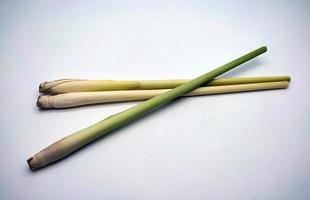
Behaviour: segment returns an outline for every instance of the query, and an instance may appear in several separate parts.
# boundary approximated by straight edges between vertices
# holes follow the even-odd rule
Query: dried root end
[[[35,165],[35,163],[33,157],[32,157],[28,159],[27,158],[27,162],[31,170],[33,170],[37,169]]]
[[[47,92],[48,88],[47,89],[46,84],[49,82],[44,82],[40,84],[39,87],[39,91],[40,93],[44,93]]]
[[[50,104],[49,100],[49,96],[45,95],[40,95],[37,100],[37,107],[42,108],[40,109],[45,109],[52,108],[54,107]]]

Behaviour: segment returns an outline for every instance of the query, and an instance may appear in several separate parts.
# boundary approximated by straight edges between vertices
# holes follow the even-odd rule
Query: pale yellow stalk
[[[138,90],[161,89],[171,89],[190,81],[189,79],[161,80],[131,80],[125,81],[103,80],[90,80],[68,79],[63,80],[58,80],[49,82],[45,82],[40,85],[40,92],[48,94],[58,94],[74,92],[104,91],[125,90]],[[227,78],[222,78],[213,80],[206,85],[210,86],[225,85],[242,84],[254,83],[267,82],[271,82],[288,81],[291,79],[287,76],[271,76],[269,77],[249,77]]]
[[[134,90],[112,91],[86,92],[77,92],[61,94],[51,96],[45,95],[39,96],[37,103],[38,107],[47,109],[52,108],[66,108],[94,104],[114,102],[134,101],[139,100],[146,100],[163,93],[168,91],[171,89],[161,89],[157,90]],[[288,81],[283,81],[281,82],[272,82],[258,83],[244,84],[232,85],[214,86],[200,87],[182,96],[196,96],[201,95],[220,94],[251,91],[263,90],[278,89],[287,88],[289,83]]]

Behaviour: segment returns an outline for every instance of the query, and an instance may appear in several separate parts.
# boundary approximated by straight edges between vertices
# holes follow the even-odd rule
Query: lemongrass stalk
[[[58,80],[49,82],[45,82],[40,84],[40,93],[54,94],[52,95],[58,94],[76,92],[104,91],[125,90],[138,90],[161,89],[171,89],[190,81],[189,79],[162,80],[140,80],[124,81],[102,80],[88,80],[70,79],[64,80]],[[291,79],[287,76],[273,76],[269,77],[250,77],[230,78],[226,78],[216,79],[211,81],[206,85],[211,86],[224,85],[243,84],[254,83],[267,82],[271,82],[288,81]]]
[[[66,156],[87,144],[111,132],[111,131],[123,126],[133,121],[154,110],[167,104],[178,97],[191,91],[220,75],[255,57],[267,51],[267,47],[261,47],[241,57],[192,80],[173,89],[150,99],[124,111],[109,117],[95,124],[66,137],[54,143],[27,160],[29,166],[32,170],[42,167],[60,159]]]
[[[133,101],[149,99],[172,89],[161,89],[157,90],[134,90],[112,91],[86,92],[77,92],[60,94],[51,96],[47,95],[40,95],[37,101],[37,106],[41,108],[47,109],[56,108],[66,108],[82,106],[87,105],[104,103],[117,102]],[[196,96],[216,94],[222,94],[239,92],[256,91],[260,90],[283,89],[288,87],[289,81],[283,81],[281,82],[270,82],[260,83],[242,84],[232,85],[214,86],[200,87],[182,96]]]

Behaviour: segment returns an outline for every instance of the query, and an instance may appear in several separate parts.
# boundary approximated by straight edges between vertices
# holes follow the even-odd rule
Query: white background
[[[309,1],[265,1],[83,1],[0,1],[0,120],[1,125],[0,138],[0,199],[295,199],[310,199],[310,89],[310,64],[310,5]],[[73,109],[41,111],[35,107],[39,82],[63,78],[109,79],[148,79],[193,78],[263,45],[268,46],[268,52],[224,76],[245,76],[290,75],[292,79],[289,89],[283,90],[209,96],[181,99],[118,131],[114,134],[90,145],[66,159],[36,172],[30,171],[25,160],[56,140],[134,105],[139,102],[99,105]]]

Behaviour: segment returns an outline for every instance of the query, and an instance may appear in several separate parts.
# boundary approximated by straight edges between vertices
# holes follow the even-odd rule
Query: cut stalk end
[[[33,170],[37,169],[36,164],[32,156],[31,158],[27,159],[27,162],[31,170]]]
[[[44,109],[53,108],[53,107],[49,100],[49,97],[45,95],[40,95],[37,100],[37,107],[41,108],[39,109]]]
[[[44,82],[40,84],[39,87],[39,91],[40,93],[44,93],[45,91],[45,86],[46,82]]]

